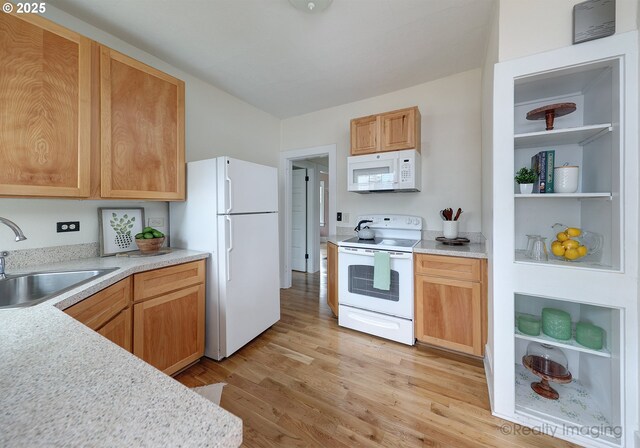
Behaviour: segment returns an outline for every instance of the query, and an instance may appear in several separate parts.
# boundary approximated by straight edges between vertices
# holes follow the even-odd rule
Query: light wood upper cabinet
[[[351,155],[359,155],[377,152],[380,147],[379,132],[380,123],[379,116],[374,115],[351,120]]]
[[[338,317],[338,277],[339,273],[338,268],[338,246],[330,242],[327,245],[327,304],[335,316]]]
[[[486,286],[486,260],[421,254],[415,254],[415,332],[417,340],[444,348],[482,357],[486,338],[487,315]]]
[[[0,20],[0,196],[15,196],[87,197],[89,193],[91,94],[91,40],[32,14],[3,14]]]
[[[184,120],[184,82],[106,47],[101,47],[100,56],[101,124],[101,196],[107,198],[173,200],[183,200],[185,195]]]
[[[352,119],[350,127],[351,137],[351,147],[350,152],[351,156],[382,152],[412,149],[420,151],[421,131],[421,116],[418,107],[412,107],[404,109]]]
[[[381,146],[380,151],[390,151],[412,149],[416,149],[420,152],[420,120],[421,122],[420,113],[417,107],[386,113],[380,116],[380,134],[381,132],[380,142]]]

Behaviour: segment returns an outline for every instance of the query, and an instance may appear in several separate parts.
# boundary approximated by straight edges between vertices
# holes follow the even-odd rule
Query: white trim
[[[281,288],[289,288],[291,284],[291,256],[290,252],[291,238],[291,184],[290,175],[293,160],[303,160],[311,157],[328,156],[329,160],[328,166],[329,170],[329,210],[328,223],[330,236],[336,234],[336,214],[337,206],[336,202],[337,196],[336,180],[337,172],[337,149],[336,144],[326,145],[280,152],[279,178],[281,197],[280,203],[282,204],[280,216],[281,222]]]

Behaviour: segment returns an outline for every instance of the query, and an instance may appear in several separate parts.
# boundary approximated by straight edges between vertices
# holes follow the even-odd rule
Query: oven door
[[[413,262],[412,253],[389,251],[390,255],[391,283],[389,291],[373,288],[374,268],[374,254],[378,250],[347,247],[339,247],[338,265],[339,269],[339,289],[338,300],[340,304],[408,319],[413,319]]]

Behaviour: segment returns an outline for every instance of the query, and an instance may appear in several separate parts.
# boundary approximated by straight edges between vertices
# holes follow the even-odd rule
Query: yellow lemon
[[[577,249],[580,245],[580,243],[578,241],[570,239],[568,239],[564,241],[563,240],[562,245],[567,249]]]
[[[579,253],[577,249],[578,248],[570,248],[566,250],[564,254],[564,257],[569,260],[574,260],[580,257]]]
[[[581,235],[581,229],[579,228],[575,228],[571,227],[567,229],[566,232],[570,237],[577,237]]]
[[[559,240],[555,240],[551,243],[551,247],[558,246],[562,246],[562,242],[558,241]]]
[[[563,242],[569,239],[569,236],[564,232],[559,232],[556,236],[558,241]]]
[[[565,253],[565,248],[561,245],[563,244],[554,245],[552,244],[551,250],[554,255],[560,257],[564,255]]]
[[[579,246],[577,249],[578,252],[580,257],[584,257],[588,252],[588,248],[586,246],[582,245],[583,246]]]

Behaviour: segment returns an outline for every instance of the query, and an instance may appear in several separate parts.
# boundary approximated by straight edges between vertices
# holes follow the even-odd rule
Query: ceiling
[[[290,117],[390,92],[481,66],[485,51],[494,0],[334,0],[326,11],[311,15],[296,9],[286,0],[50,0],[48,3],[97,27],[280,118]]]

